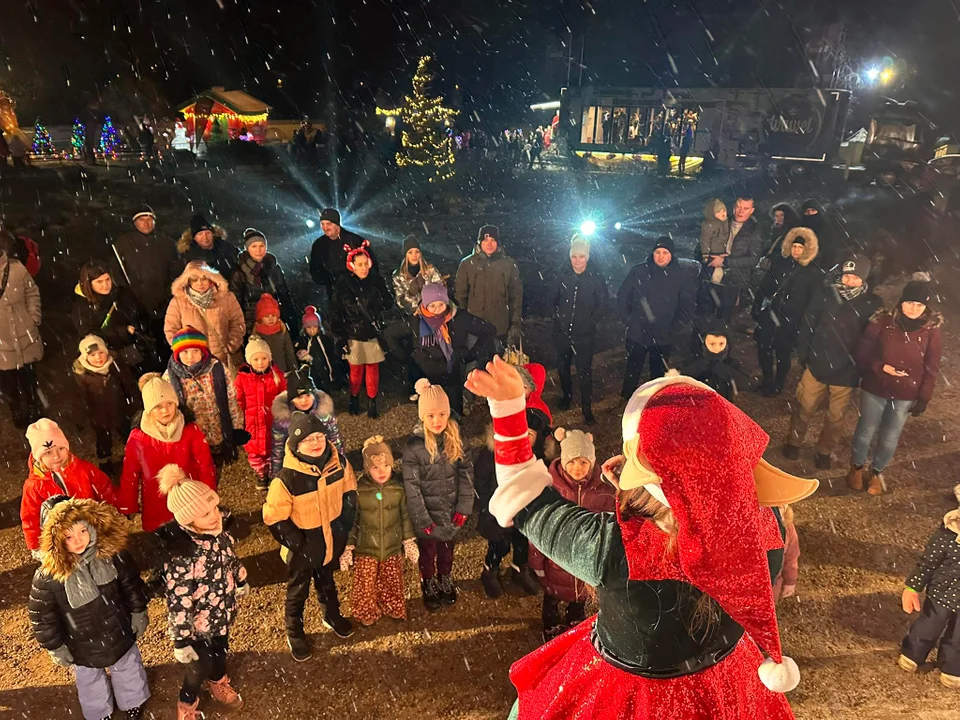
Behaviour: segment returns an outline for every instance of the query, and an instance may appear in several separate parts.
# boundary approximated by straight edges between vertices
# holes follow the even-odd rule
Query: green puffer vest
[[[358,507],[353,527],[350,533],[347,544],[355,547],[353,555],[363,555],[373,557],[381,562],[403,551],[402,542],[415,537],[413,526],[407,511],[405,494],[403,483],[393,475],[383,486],[379,485],[367,476],[363,476],[358,483]]]

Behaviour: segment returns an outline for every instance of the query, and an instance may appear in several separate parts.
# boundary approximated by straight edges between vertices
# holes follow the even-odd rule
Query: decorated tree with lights
[[[35,124],[35,131],[31,149],[33,155],[49,157],[55,155],[55,148],[51,136],[38,117]]]
[[[422,167],[430,170],[430,182],[453,177],[455,158],[453,141],[447,131],[450,123],[459,111],[443,106],[443,97],[431,95],[429,86],[434,78],[428,67],[431,61],[430,56],[423,56],[420,60],[412,82],[413,94],[405,96],[403,105],[395,109],[377,108],[377,115],[394,116],[403,120],[402,149],[396,160],[399,167]]]
[[[71,156],[74,158],[82,158],[86,144],[86,131],[85,127],[77,117],[73,122],[71,141]]]
[[[105,156],[109,155],[115,157],[119,153],[121,145],[121,141],[117,130],[112,121],[111,116],[106,116],[101,130],[100,139],[98,145],[98,150]]]

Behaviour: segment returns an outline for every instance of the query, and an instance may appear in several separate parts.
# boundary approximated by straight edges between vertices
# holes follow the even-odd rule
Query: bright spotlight
[[[877,67],[869,67],[865,72],[865,76],[868,81],[872,83],[876,82],[880,78],[881,74],[881,70]]]
[[[311,229],[315,227],[315,221],[311,219],[307,219],[306,222],[306,226]]]
[[[894,77],[894,73],[891,68],[887,68],[882,71],[879,76],[880,80],[883,84],[888,84],[892,81]]]
[[[593,235],[596,231],[597,227],[595,222],[591,220],[587,220],[582,222],[580,226],[580,230],[581,234],[585,236],[589,236]]]
[[[619,231],[620,230],[622,229],[622,223],[618,221],[614,224],[614,228]]]

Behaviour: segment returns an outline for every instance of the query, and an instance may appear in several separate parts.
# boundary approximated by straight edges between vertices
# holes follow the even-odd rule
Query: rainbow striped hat
[[[188,349],[200,349],[204,354],[204,360],[208,356],[209,352],[208,340],[205,334],[195,328],[189,326],[182,329],[172,337],[171,343],[174,359],[179,362],[181,352]]]

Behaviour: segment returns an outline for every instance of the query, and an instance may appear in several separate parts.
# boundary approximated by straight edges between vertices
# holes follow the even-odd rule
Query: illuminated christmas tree
[[[453,142],[447,130],[458,111],[443,106],[443,98],[430,96],[429,86],[434,77],[428,68],[431,58],[426,55],[420,59],[417,71],[412,80],[413,96],[405,96],[403,105],[395,109],[377,108],[377,114],[396,117],[403,120],[402,151],[397,157],[397,164],[401,167],[413,166],[433,169],[429,181],[448,179],[453,176],[455,159]]]
[[[38,118],[35,124],[35,132],[31,149],[32,153],[36,156],[44,156],[49,157],[55,155],[55,150],[51,136]]]
[[[83,157],[86,141],[86,135],[85,126],[81,123],[79,119],[75,119],[73,123],[71,142],[71,155],[74,159]]]
[[[101,130],[100,139],[98,146],[99,151],[105,156],[109,155],[116,158],[119,153],[121,145],[120,137],[114,125],[110,116],[106,116]]]

